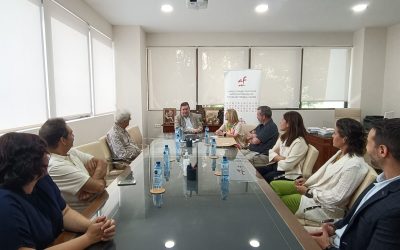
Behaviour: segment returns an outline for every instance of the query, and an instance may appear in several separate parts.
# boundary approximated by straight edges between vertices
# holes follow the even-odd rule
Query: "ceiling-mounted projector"
[[[187,7],[190,9],[203,9],[207,8],[208,0],[186,0],[187,2]]]

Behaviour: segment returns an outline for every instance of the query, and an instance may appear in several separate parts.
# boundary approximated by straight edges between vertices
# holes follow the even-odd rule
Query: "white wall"
[[[114,118],[113,114],[103,115],[94,117],[78,119],[66,123],[70,126],[74,133],[75,138],[74,141],[74,146],[78,146],[84,144],[98,140],[101,136],[105,135],[110,128],[111,128],[114,123]],[[28,130],[20,131],[22,132],[38,134],[39,128],[34,128]]]
[[[145,39],[145,35],[140,26],[114,26],[113,29],[115,52],[116,92],[117,99],[116,100],[118,109],[126,109],[130,111],[132,115],[132,125],[138,125],[144,136],[147,137],[147,131],[143,131],[144,126],[145,116],[144,114],[147,109],[147,105],[143,105],[147,102],[146,94],[145,63],[145,47],[144,43]]]
[[[383,99],[382,106],[382,112],[389,111],[395,111],[395,117],[400,117],[400,103],[399,99],[400,95],[400,24],[397,24],[388,28],[387,34],[386,53],[386,63],[384,81]]]

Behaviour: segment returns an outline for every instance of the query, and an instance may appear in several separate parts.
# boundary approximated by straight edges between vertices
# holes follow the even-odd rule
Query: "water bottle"
[[[163,154],[164,162],[164,176],[167,182],[169,180],[170,172],[170,164],[168,151],[165,150]]]
[[[205,128],[205,144],[209,144],[209,128],[207,125]]]
[[[153,178],[153,188],[161,188],[162,186],[162,171],[161,162],[159,161],[157,161],[154,167]]]
[[[175,139],[178,143],[179,142],[181,137],[180,134],[180,128],[178,127],[176,128],[175,129]]]
[[[164,152],[165,150],[168,154],[169,156],[170,153],[168,145],[165,145],[164,148]]]
[[[212,138],[211,143],[211,154],[210,152],[211,156],[215,156],[216,154],[216,143],[215,138]]]
[[[221,178],[221,198],[222,200],[226,200],[228,198],[229,190],[229,180],[227,180],[223,178]]]
[[[163,203],[163,195],[161,194],[156,194],[154,195],[153,196],[153,202],[154,206],[155,206],[159,208],[161,208],[161,207]]]
[[[222,177],[221,179],[229,181],[229,163],[226,157],[227,156],[223,156],[223,158],[221,164],[221,177]]]
[[[187,167],[190,163],[190,160],[189,155],[187,150],[185,150],[185,153],[183,157],[182,167],[183,171],[183,175],[186,176],[187,176]]]
[[[215,171],[216,167],[216,159],[212,159],[212,162],[211,167],[212,171]]]
[[[176,161],[179,162],[180,162],[181,152],[180,141],[176,141]]]

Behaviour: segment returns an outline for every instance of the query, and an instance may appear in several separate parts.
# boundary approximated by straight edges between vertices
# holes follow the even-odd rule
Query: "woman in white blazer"
[[[271,182],[271,186],[277,193],[288,207],[298,218],[318,222],[328,219],[337,219],[343,217],[348,203],[351,196],[365,177],[368,171],[368,166],[364,160],[363,155],[365,148],[365,137],[363,127],[358,121],[348,118],[344,118],[337,121],[335,131],[333,135],[333,146],[340,150],[331,158],[315,173],[307,180],[300,178],[294,181],[277,181]]]
[[[289,111],[284,114],[282,119],[280,122],[280,130],[283,132],[272,149],[269,150],[269,163],[267,166],[256,169],[264,176],[268,183],[275,179],[286,179],[293,180],[301,175],[301,171],[305,158],[305,156],[308,150],[308,145],[305,139],[306,133],[302,117],[297,111]]]

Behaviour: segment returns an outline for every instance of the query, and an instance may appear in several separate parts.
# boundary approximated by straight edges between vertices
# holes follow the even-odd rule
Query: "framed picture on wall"
[[[220,123],[220,119],[219,121],[218,115],[219,109],[211,109],[205,108],[205,121],[206,125],[219,125]]]
[[[166,125],[174,125],[174,121],[176,113],[176,109],[174,108],[164,108],[163,111],[163,124]]]

